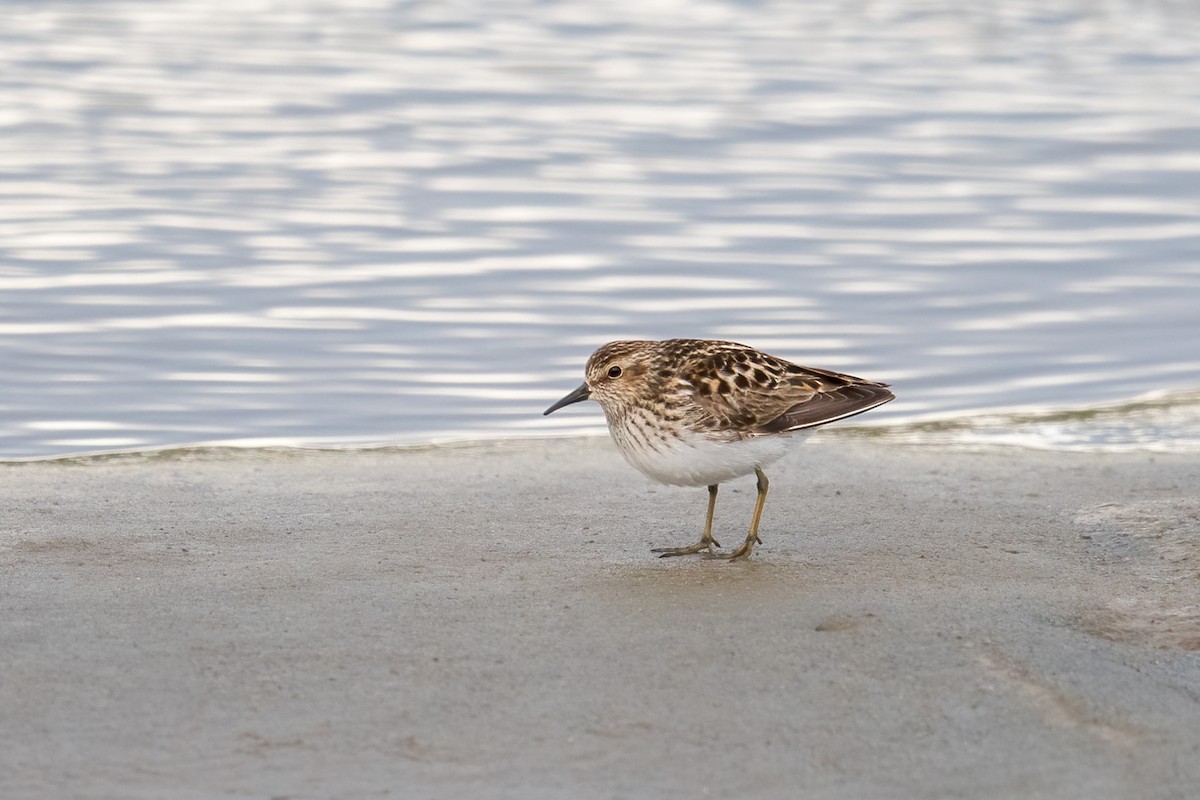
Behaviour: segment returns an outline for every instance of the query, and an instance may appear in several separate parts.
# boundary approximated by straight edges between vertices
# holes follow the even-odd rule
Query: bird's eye
[[[621,376],[622,372],[622,367],[614,365],[609,369],[607,374],[611,378],[617,378]]]

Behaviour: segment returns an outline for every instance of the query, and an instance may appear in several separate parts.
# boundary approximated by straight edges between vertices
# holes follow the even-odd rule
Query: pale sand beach
[[[1200,456],[956,450],[826,434],[773,467],[760,546],[748,562],[654,558],[650,547],[694,542],[703,522],[705,491],[654,486],[626,465],[607,440],[559,440],[399,451],[283,453],[222,451],[193,456],[0,466],[0,796],[7,798],[1041,798],[1195,798],[1200,779]],[[723,486],[714,530],[728,548],[743,537],[755,493],[751,477]]]

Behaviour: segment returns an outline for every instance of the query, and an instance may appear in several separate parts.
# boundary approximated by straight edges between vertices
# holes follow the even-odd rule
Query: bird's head
[[[603,345],[589,357],[585,370],[585,383],[547,409],[543,414],[548,414],[565,406],[588,399],[596,400],[607,412],[638,405],[655,394],[655,363],[659,355],[660,343],[652,341],[616,341]]]

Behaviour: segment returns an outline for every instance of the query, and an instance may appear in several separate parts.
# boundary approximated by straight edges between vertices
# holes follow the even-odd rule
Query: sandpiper
[[[584,384],[548,408],[544,414],[587,399],[597,400],[605,413],[611,434],[626,461],[652,479],[668,485],[708,487],[709,498],[705,527],[700,540],[690,546],[653,549],[663,557],[702,553],[732,560],[749,556],[759,539],[758,530],[769,484],[763,469],[804,438],[809,429],[868,411],[895,398],[887,385],[844,374],[794,364],[742,344],[718,340],[672,339],[659,341],[615,341],[598,348],[587,361]],[[711,532],[719,483],[753,473],[757,478],[757,500],[745,542],[729,553],[717,553],[718,544]]]

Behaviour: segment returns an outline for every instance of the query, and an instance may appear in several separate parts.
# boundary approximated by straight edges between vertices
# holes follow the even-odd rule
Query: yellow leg
[[[718,490],[718,484],[708,485],[709,499],[705,527],[700,541],[687,547],[667,548],[656,548],[651,551],[660,554],[660,557],[665,557],[694,554],[703,551],[713,553],[715,547],[720,547],[719,543],[713,538],[712,529],[716,499]]]
[[[755,471],[757,478],[757,499],[748,534],[743,544],[728,554],[720,554],[716,557],[732,560],[748,557],[751,553],[755,543],[762,543],[757,534],[770,482],[760,468],[756,467]]]

